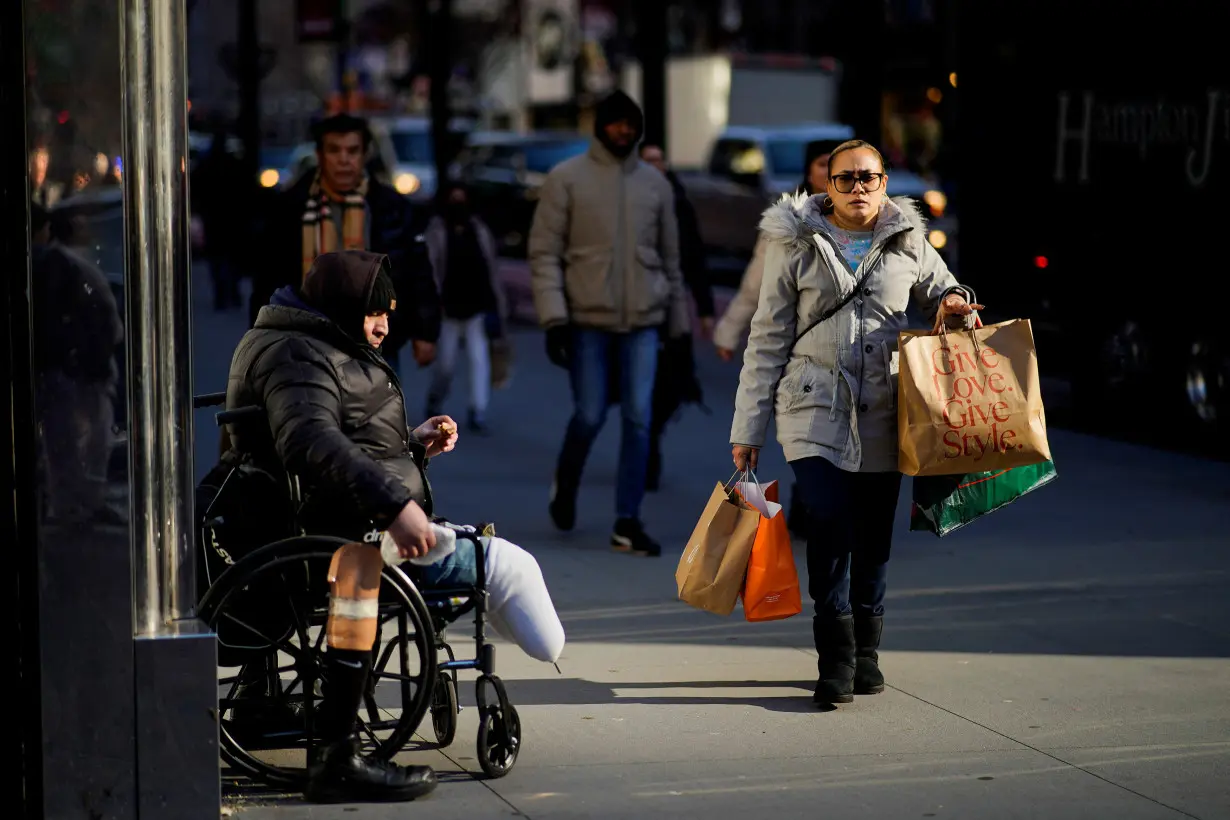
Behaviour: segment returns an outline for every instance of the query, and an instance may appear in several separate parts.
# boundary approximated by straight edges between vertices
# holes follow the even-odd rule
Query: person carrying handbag
[[[912,299],[933,322],[965,322],[977,310],[927,239],[922,218],[909,198],[889,199],[889,178],[879,151],[865,141],[851,140],[832,149],[825,191],[809,197],[788,195],[765,212],[760,227],[767,241],[761,295],[752,323],[737,395],[730,439],[736,468],[754,469],[774,415],[778,440],[793,471],[806,513],[809,592],[816,606],[812,633],[819,656],[815,702],[822,705],[852,702],[854,694],[878,694],[886,686],[878,663],[893,526],[901,479],[897,466],[897,337],[908,326],[907,309]]]

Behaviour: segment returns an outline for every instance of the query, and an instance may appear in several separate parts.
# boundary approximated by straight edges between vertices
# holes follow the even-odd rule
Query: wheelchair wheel
[[[431,715],[434,732],[439,746],[443,748],[451,745],[456,737],[459,710],[457,689],[451,676],[445,671],[438,676],[433,696]]]
[[[515,765],[521,745],[521,726],[516,708],[510,704],[507,708],[507,722],[499,706],[490,706],[485,708],[480,716],[480,724],[477,743],[479,764],[485,774],[494,779],[503,777],[509,773]]]
[[[199,616],[217,633],[219,649],[219,735],[222,758],[236,770],[269,785],[302,788],[315,740],[314,726],[321,701],[328,691],[324,661],[325,625],[328,613],[327,571],[334,552],[347,541],[323,537],[299,537],[276,542],[256,550],[223,573],[200,601]],[[381,576],[379,637],[373,651],[373,671],[357,721],[363,754],[386,761],[401,750],[411,738],[430,706],[437,673],[435,638],[422,596],[399,568],[385,567]]]

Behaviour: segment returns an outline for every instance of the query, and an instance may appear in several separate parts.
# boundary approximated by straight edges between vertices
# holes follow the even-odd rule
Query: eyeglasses
[[[856,184],[861,184],[866,192],[877,191],[880,187],[885,173],[862,172],[857,175],[847,172],[831,176],[830,178],[838,192],[844,194],[852,193]]]

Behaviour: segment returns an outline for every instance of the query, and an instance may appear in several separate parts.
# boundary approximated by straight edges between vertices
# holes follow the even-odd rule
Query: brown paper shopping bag
[[[683,552],[676,571],[676,578],[679,598],[694,607],[722,615],[731,614],[742,589],[750,555],[757,533],[760,514],[718,482]]]
[[[898,382],[899,470],[913,476],[962,474],[1013,468],[1051,460],[1032,331],[1029,320],[1012,320],[971,330],[931,335],[921,330],[902,333],[899,338],[900,358]]]

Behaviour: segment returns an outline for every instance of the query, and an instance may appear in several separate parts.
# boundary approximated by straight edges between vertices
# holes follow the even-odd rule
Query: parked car
[[[369,120],[374,142],[370,168],[377,177],[386,181],[417,205],[427,205],[435,196],[438,184],[435,164],[436,156],[430,119],[425,117],[405,116],[374,117]],[[450,132],[457,145],[461,145],[472,125],[467,119],[454,118],[450,125]]]
[[[586,152],[589,144],[589,137],[573,132],[535,132],[526,134],[493,131],[472,133],[458,162],[459,176],[468,186],[472,201],[478,212],[491,228],[498,242],[501,254],[514,257],[524,257],[528,234],[540,188],[548,172],[561,162]]]
[[[784,193],[794,191],[804,177],[805,147],[812,140],[846,140],[854,137],[853,129],[841,123],[764,127],[732,127],[725,130],[714,143],[705,172],[679,174],[696,209],[704,243],[711,253],[741,260],[749,258],[755,245],[758,223],[765,208]],[[889,195],[911,197],[917,201],[924,216],[929,222],[929,236],[934,246],[947,256],[954,258],[946,249],[953,247],[957,225],[947,207],[947,198],[939,185],[909,172],[889,167]]]

